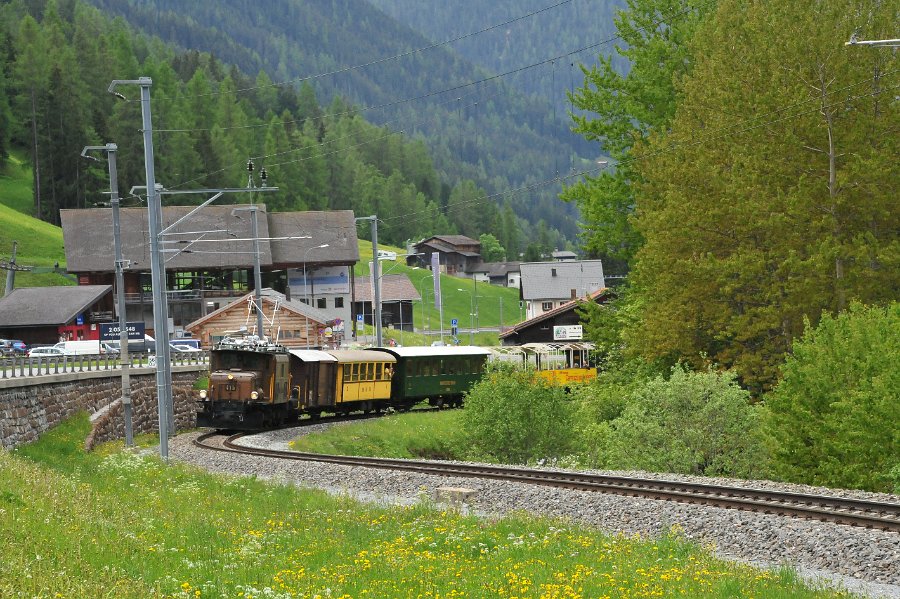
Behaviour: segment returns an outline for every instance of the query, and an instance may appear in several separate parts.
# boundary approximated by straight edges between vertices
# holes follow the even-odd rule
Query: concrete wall
[[[11,448],[35,441],[43,433],[80,411],[87,411],[93,415],[93,429],[85,445],[90,450],[95,444],[124,437],[123,409],[120,402],[121,392],[121,377],[118,371],[97,371],[11,379],[0,381],[0,447]],[[155,370],[148,368],[131,369],[131,390],[133,409],[133,429],[135,434],[158,432],[158,421]],[[176,428],[182,430],[194,427],[196,392],[192,388],[194,383],[208,372],[205,365],[173,367],[173,394]]]

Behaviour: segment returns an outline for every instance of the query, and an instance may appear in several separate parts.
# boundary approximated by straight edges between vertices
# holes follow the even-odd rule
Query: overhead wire
[[[514,74],[520,73],[539,66],[550,64],[563,58],[567,58],[612,42],[621,39],[621,35],[617,34],[602,41],[578,48],[553,57],[501,73],[455,86],[409,98],[405,98],[377,105],[359,108],[352,108],[341,113],[334,113],[326,114],[316,118],[322,120],[338,116],[394,106],[419,100],[481,84]],[[662,15],[652,26],[657,27],[666,21],[680,17],[714,0],[707,0],[694,6],[689,6],[682,10],[670,15]],[[159,133],[168,132],[184,132],[207,131],[209,129],[156,129],[153,131]],[[213,173],[206,173],[203,177],[210,176],[237,166],[236,164],[218,170]],[[244,128],[268,126],[268,122],[256,125],[235,127]],[[178,187],[202,178],[198,177],[193,179],[179,183]],[[261,155],[253,158],[262,160],[268,156]],[[445,103],[455,101],[451,99]],[[230,128],[222,128],[223,131]],[[477,93],[477,89],[472,94]]]
[[[664,148],[628,157],[617,162],[617,165],[627,164],[659,155],[678,151],[717,139],[720,139],[801,117],[820,112],[823,107],[818,107],[811,110],[755,124],[733,131],[740,123],[725,127],[698,138],[682,142],[677,141]],[[597,167],[547,179],[520,187],[459,202],[447,208],[448,212],[462,208],[475,203],[541,187],[565,180],[588,175],[607,169],[610,165],[604,164]],[[900,84],[894,86],[880,89],[843,100],[826,106],[824,108],[835,108],[852,101],[881,94],[885,92],[900,88]],[[384,222],[402,219],[407,222],[416,220],[415,215],[431,214],[427,209],[384,218]],[[783,112],[784,107],[768,113],[769,116]],[[762,117],[754,117],[745,121],[753,121]],[[822,100],[820,98],[814,98],[810,101]],[[791,106],[801,105],[809,101],[796,104]],[[852,87],[860,84],[856,83]],[[840,89],[834,91],[844,91]]]
[[[461,40],[481,34],[554,9],[571,2],[573,0],[562,0],[554,4],[508,20],[504,22],[493,25],[446,40],[390,56],[355,65],[343,67],[334,70],[313,75],[299,77],[279,82],[237,89],[235,94],[271,87],[279,87],[313,80],[329,76],[333,76],[402,58],[451,44]],[[197,94],[189,97],[196,98],[214,96],[225,92],[212,92],[205,94]]]

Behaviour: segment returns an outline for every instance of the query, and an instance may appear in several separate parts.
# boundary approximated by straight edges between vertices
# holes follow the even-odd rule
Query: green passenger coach
[[[408,405],[427,399],[431,406],[461,406],[464,394],[481,378],[490,352],[485,348],[470,346],[441,347],[377,348],[377,351],[388,352],[397,358],[397,371],[392,383],[391,394],[394,399]]]

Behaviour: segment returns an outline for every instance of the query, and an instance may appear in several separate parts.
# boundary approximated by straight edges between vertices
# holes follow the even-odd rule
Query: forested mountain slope
[[[547,101],[523,96],[502,78],[484,81],[494,75],[462,58],[451,44],[389,60],[383,59],[432,45],[430,40],[394,20],[364,0],[335,0],[329,3],[303,0],[268,0],[264,5],[244,0],[223,0],[214,3],[173,0],[90,0],[111,15],[121,16],[137,28],[187,49],[206,51],[250,74],[264,69],[269,80],[280,82],[336,72],[310,81],[323,102],[338,94],[360,107],[360,115],[374,123],[386,123],[412,137],[425,136],[443,180],[452,184],[464,178],[472,179],[490,194],[566,174],[583,163],[576,157],[587,145],[569,132],[568,120]],[[556,200],[560,185],[553,184],[498,198],[498,202],[511,201],[517,214],[534,223],[541,219],[570,238],[575,235],[574,208]],[[469,217],[477,222],[485,215],[473,213]],[[373,63],[361,69],[345,67]],[[564,94],[567,85],[560,85],[560,94]]]
[[[122,87],[125,102],[106,92],[111,80],[150,76],[157,181],[172,189],[243,187],[247,184],[246,161],[251,156],[269,171],[269,182],[280,190],[265,196],[266,205],[275,210],[352,209],[361,214],[379,214],[383,241],[396,244],[438,233],[458,233],[474,237],[493,232],[512,258],[522,252],[545,253],[562,242],[550,219],[532,226],[524,222],[525,210],[484,197],[489,193],[476,182],[435,167],[433,157],[420,136],[411,135],[396,121],[381,128],[365,120],[365,111],[338,96],[321,103],[311,81],[275,86],[265,73],[251,75],[197,50],[179,51],[80,0],[33,2],[14,0],[0,5],[0,102],[0,142],[0,165],[6,160],[7,147],[21,150],[33,170],[34,215],[52,223],[58,222],[58,209],[86,207],[103,200],[108,178],[104,162],[92,163],[78,156],[83,146],[115,142],[118,146],[118,181],[122,193],[144,182],[139,91],[135,85]],[[201,196],[165,196],[168,203],[199,203]],[[546,208],[554,217],[560,213],[558,200],[548,194]],[[248,201],[237,193],[219,201]],[[537,157],[536,143],[525,145]],[[489,182],[481,169],[478,181]],[[461,132],[451,138],[466,141]]]
[[[561,120],[567,120],[566,110],[571,108],[565,94],[582,83],[579,63],[592,63],[598,54],[612,56],[613,66],[620,72],[628,70],[628,62],[613,52],[613,46],[618,42],[614,19],[615,11],[626,3],[622,0],[445,0],[441,2],[425,3],[415,0],[368,0],[395,19],[435,41],[454,38],[482,29],[489,24],[504,23],[508,25],[462,39],[453,45],[454,50],[471,62],[496,73],[505,73],[558,56],[564,57],[507,79],[507,85],[540,96],[555,104]],[[528,18],[519,18],[532,13]]]

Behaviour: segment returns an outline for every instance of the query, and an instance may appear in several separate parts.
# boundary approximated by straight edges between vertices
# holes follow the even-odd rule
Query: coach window
[[[375,366],[375,380],[383,380],[382,375],[383,377],[383,364],[381,363],[376,363]]]
[[[344,366],[343,364],[343,377],[345,382],[350,380],[351,374],[351,367],[349,364],[345,364]]]

